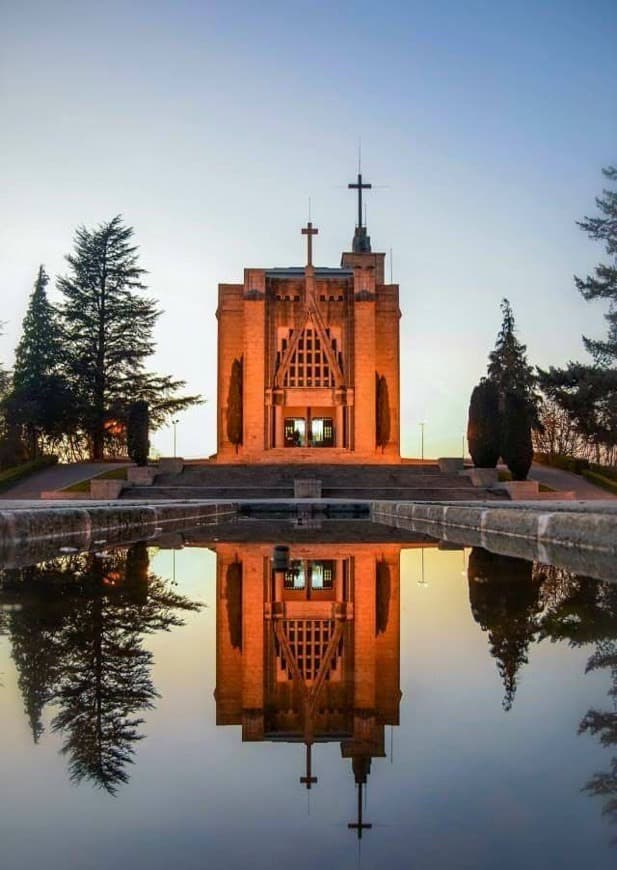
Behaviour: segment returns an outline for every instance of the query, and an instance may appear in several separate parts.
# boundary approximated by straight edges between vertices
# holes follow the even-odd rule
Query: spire
[[[367,229],[363,222],[362,197],[362,191],[373,188],[371,183],[363,183],[361,170],[359,170],[356,183],[348,183],[348,189],[358,190],[358,218],[352,243],[352,249],[354,253],[370,253],[371,249],[370,238],[367,233]]]

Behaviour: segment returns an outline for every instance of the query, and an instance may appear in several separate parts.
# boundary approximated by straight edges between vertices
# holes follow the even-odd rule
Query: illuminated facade
[[[400,682],[400,544],[292,544],[288,571],[274,572],[271,543],[215,544],[217,556],[217,645],[216,706],[217,725],[241,725],[244,741],[285,741],[305,744],[306,769],[300,781],[308,788],[317,782],[312,769],[312,747],[322,741],[340,741],[342,757],[351,760],[355,781],[360,787],[365,784],[372,758],[385,756],[384,738],[385,726],[399,724]]]
[[[353,186],[359,193],[359,214],[351,252],[343,253],[340,268],[325,268],[312,265],[312,240],[317,231],[310,222],[301,232],[307,237],[307,263],[305,267],[245,269],[243,284],[219,284],[218,311],[218,437],[217,462],[331,462],[394,463],[400,461],[399,410],[399,285],[384,283],[384,253],[374,253],[362,219],[361,193],[367,186],[360,175]]]

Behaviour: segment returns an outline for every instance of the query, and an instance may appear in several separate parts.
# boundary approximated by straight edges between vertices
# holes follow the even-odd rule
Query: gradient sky
[[[120,212],[134,228],[151,290],[165,312],[158,323],[153,368],[187,379],[189,391],[202,393],[209,403],[180,416],[178,453],[201,457],[215,450],[217,282],[241,282],[244,266],[302,265],[305,249],[298,230],[306,220],[308,195],[320,233],[315,245],[315,263],[336,266],[354,231],[355,202],[346,185],[356,173],[359,136],[366,179],[379,187],[368,196],[368,223],[374,250],[393,251],[393,274],[401,289],[403,453],[419,453],[419,421],[426,420],[426,455],[459,454],[470,390],[482,375],[500,323],[499,299],[511,299],[522,340],[534,365],[560,364],[584,354],[579,336],[603,334],[602,306],[584,302],[573,287],[572,274],[589,271],[604,253],[576,227],[575,220],[594,211],[594,197],[602,187],[601,167],[617,161],[617,4],[612,0],[532,2],[313,2],[82,2],[7,0],[0,4],[0,290],[5,331],[0,340],[0,359],[10,366],[29,292],[41,261],[53,277],[62,273],[76,225],[91,226]],[[165,455],[172,451],[171,429],[156,433],[153,445]]]

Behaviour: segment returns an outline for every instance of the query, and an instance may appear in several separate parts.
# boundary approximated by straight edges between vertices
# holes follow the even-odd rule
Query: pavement
[[[597,500],[608,501],[617,499],[615,495],[593,484],[580,475],[543,465],[534,464],[528,477],[559,491],[573,491],[576,499],[585,500]]]
[[[88,479],[105,471],[125,467],[131,463],[124,462],[98,462],[82,463],[58,464],[44,469],[34,474],[10,488],[0,493],[0,506],[4,500],[40,499],[42,492],[61,489],[72,484]]]

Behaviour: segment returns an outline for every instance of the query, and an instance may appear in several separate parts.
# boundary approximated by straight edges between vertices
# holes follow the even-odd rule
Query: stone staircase
[[[499,495],[482,488],[474,487],[469,479],[456,473],[441,473],[437,466],[399,465],[277,465],[204,464],[185,466],[180,474],[158,474],[150,487],[134,486],[123,493],[124,498],[185,499],[289,499],[294,497],[294,479],[317,479],[321,481],[322,498],[354,500],[364,499],[441,501],[499,499]]]

